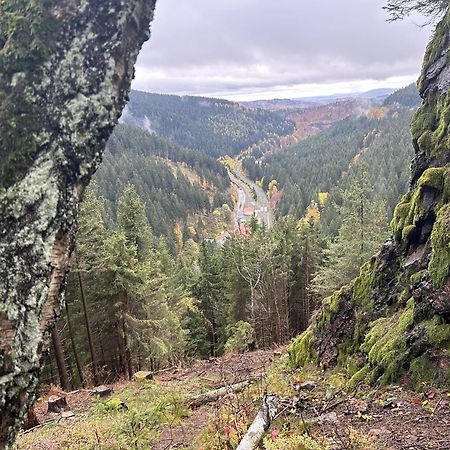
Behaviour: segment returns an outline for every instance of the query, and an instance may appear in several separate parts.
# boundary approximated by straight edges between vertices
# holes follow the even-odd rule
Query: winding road
[[[238,202],[236,208],[236,222],[238,223],[244,221],[248,222],[253,214],[254,214],[260,223],[264,223],[269,230],[273,225],[273,217],[268,198],[264,190],[239,171],[231,171],[229,168],[229,175],[232,182],[234,184],[238,187],[239,195]],[[253,192],[256,193],[256,200],[254,199]]]

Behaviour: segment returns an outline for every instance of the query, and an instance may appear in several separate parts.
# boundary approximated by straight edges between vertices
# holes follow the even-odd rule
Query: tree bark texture
[[[260,442],[276,415],[278,411],[280,403],[279,399],[273,395],[266,395],[263,400],[262,406],[250,427],[239,444],[236,450],[254,450],[258,448]]]
[[[12,443],[25,413],[33,401],[41,365],[41,356],[46,347],[51,328],[60,311],[65,278],[79,202],[83,191],[100,162],[106,142],[125,104],[134,72],[134,64],[142,43],[149,37],[149,24],[152,18],[155,0],[44,0],[34,1],[19,0],[0,3],[0,180],[0,449]]]

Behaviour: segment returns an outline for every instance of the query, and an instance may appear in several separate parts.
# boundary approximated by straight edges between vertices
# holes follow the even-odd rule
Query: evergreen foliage
[[[181,145],[196,149],[216,158],[227,154],[236,155],[256,142],[261,141],[273,133],[282,136],[292,133],[294,129],[293,123],[284,119],[282,115],[273,112],[260,110],[249,110],[235,103],[220,99],[214,99],[198,97],[165,95],[131,91],[127,113],[122,117],[125,122],[139,126]]]
[[[409,126],[412,115],[411,109],[399,106],[390,110],[382,111],[379,117],[374,112],[367,116],[351,117],[312,137],[299,142],[264,160],[244,159],[243,166],[251,178],[263,181],[263,187],[266,191],[271,180],[276,180],[283,191],[283,196],[277,207],[278,216],[291,215],[299,218],[303,216],[307,207],[313,199],[319,202],[319,193],[331,193],[331,204],[342,202],[338,197],[338,189],[345,189],[353,178],[352,169],[361,159],[368,167],[368,176],[373,187],[386,202],[390,214],[401,195],[406,189],[409,176],[407,167],[413,155]],[[337,218],[335,213],[325,211],[326,221],[334,234],[339,226],[331,224]],[[408,96],[404,93],[397,97],[403,104]]]

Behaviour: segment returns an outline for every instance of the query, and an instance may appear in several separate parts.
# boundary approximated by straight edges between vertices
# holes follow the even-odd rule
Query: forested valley
[[[297,143],[272,149],[257,159],[248,154],[250,139],[267,139],[254,129],[266,130],[268,120],[285,133],[295,126],[284,117],[293,110],[251,111],[235,104],[196,99],[159,96],[134,92],[123,122],[117,126],[109,141],[103,163],[81,206],[75,250],[69,275],[66,308],[54,334],[55,349],[49,355],[42,383],[63,383],[65,389],[93,383],[110,382],[124,376],[131,379],[134,373],[143,369],[156,370],[186,361],[218,356],[231,351],[241,352],[285,343],[306,329],[322,298],[350,281],[358,274],[360,265],[370,258],[390,234],[389,224],[395,204],[406,189],[409,175],[407,168],[413,153],[408,125],[419,100],[415,88],[411,86],[390,96],[381,105],[378,99],[367,111],[356,113]],[[243,229],[236,227],[237,187],[231,183],[226,166],[215,158],[226,155],[226,149],[245,173],[263,188],[278,218],[272,228],[252,217]],[[164,123],[169,117],[178,120],[180,135],[167,134]],[[239,137],[233,127],[235,114],[245,116]],[[192,133],[191,148],[179,146],[188,129]],[[211,130],[193,127],[192,122],[213,123]],[[203,145],[217,149],[209,153]],[[151,130],[157,123],[160,133]]]

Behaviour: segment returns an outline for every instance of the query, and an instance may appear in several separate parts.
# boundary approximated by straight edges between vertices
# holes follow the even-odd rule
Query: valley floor
[[[286,364],[286,347],[201,361],[188,368],[176,369],[156,375],[153,381],[125,382],[115,385],[113,398],[105,401],[94,401],[86,390],[68,394],[67,400],[74,413],[72,419],[46,413],[46,397],[39,399],[35,407],[39,420],[48,424],[20,435],[16,445],[16,449],[157,449],[226,450],[235,448],[258,410],[265,392],[275,393],[283,399],[279,414],[269,429],[263,442],[264,448],[272,450],[335,450],[354,449],[425,450],[450,449],[450,420],[449,393],[424,386],[421,394],[402,386],[375,389],[362,385],[349,393],[344,376],[337,373],[325,373],[311,366],[305,371],[291,371]],[[196,408],[190,407],[193,396],[208,393],[224,387],[228,394],[215,402],[205,403]],[[242,392],[232,393],[232,385],[250,379],[253,384]]]

